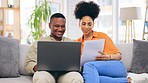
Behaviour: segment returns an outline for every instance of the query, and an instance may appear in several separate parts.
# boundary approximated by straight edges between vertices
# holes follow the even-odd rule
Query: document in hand
[[[84,47],[81,58],[81,65],[82,67],[84,63],[90,61],[94,61],[97,55],[99,55],[98,51],[99,51],[103,52],[104,48],[105,39],[101,39],[97,40],[93,40],[85,41],[84,43]]]

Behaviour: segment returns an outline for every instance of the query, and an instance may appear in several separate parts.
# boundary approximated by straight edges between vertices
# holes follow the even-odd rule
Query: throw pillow
[[[142,73],[148,73],[148,41],[140,40],[135,40],[134,38],[133,43],[133,57],[131,69],[131,72],[135,73],[139,73],[137,74]]]
[[[20,56],[19,51],[19,40],[15,39],[8,38],[6,37],[1,37],[0,35],[0,77],[15,77],[19,76],[19,54]]]

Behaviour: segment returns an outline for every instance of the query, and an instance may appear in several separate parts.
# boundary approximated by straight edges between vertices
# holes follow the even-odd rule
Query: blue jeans
[[[83,67],[83,74],[82,72],[84,79],[85,82],[83,83],[128,83],[128,81],[126,77],[127,77],[127,73],[126,69],[124,65],[121,61],[117,60],[111,60],[107,61],[94,61],[85,63]]]

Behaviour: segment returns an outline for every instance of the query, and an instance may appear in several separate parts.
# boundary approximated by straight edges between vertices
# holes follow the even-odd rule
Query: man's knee
[[[59,77],[58,82],[59,83],[83,83],[83,81],[84,83],[83,78],[80,73],[76,72],[70,72],[68,73],[67,73]]]
[[[35,73],[33,77],[33,83],[55,83],[55,80],[53,76],[49,73],[45,71],[39,71],[35,72]]]

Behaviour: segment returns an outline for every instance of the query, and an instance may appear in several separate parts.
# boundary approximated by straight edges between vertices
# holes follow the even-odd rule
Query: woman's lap
[[[104,76],[119,77],[126,77],[127,76],[127,72],[125,67],[123,63],[121,61],[115,60],[111,60],[109,61],[94,61],[85,63],[84,66],[83,72],[87,71],[85,70],[96,69],[97,70],[100,76]],[[91,68],[92,67],[94,68]]]
[[[100,83],[100,79],[101,80],[103,79],[99,77],[102,76],[104,77],[102,78],[108,77],[113,78],[117,78],[113,80],[118,80],[120,78],[125,80],[123,81],[127,81],[126,79],[127,73],[126,69],[124,65],[121,61],[115,60],[111,60],[109,61],[94,61],[85,63],[83,67],[83,75],[85,82],[86,83],[92,82],[93,81],[95,83]],[[125,82],[124,82],[122,83],[127,83]]]

